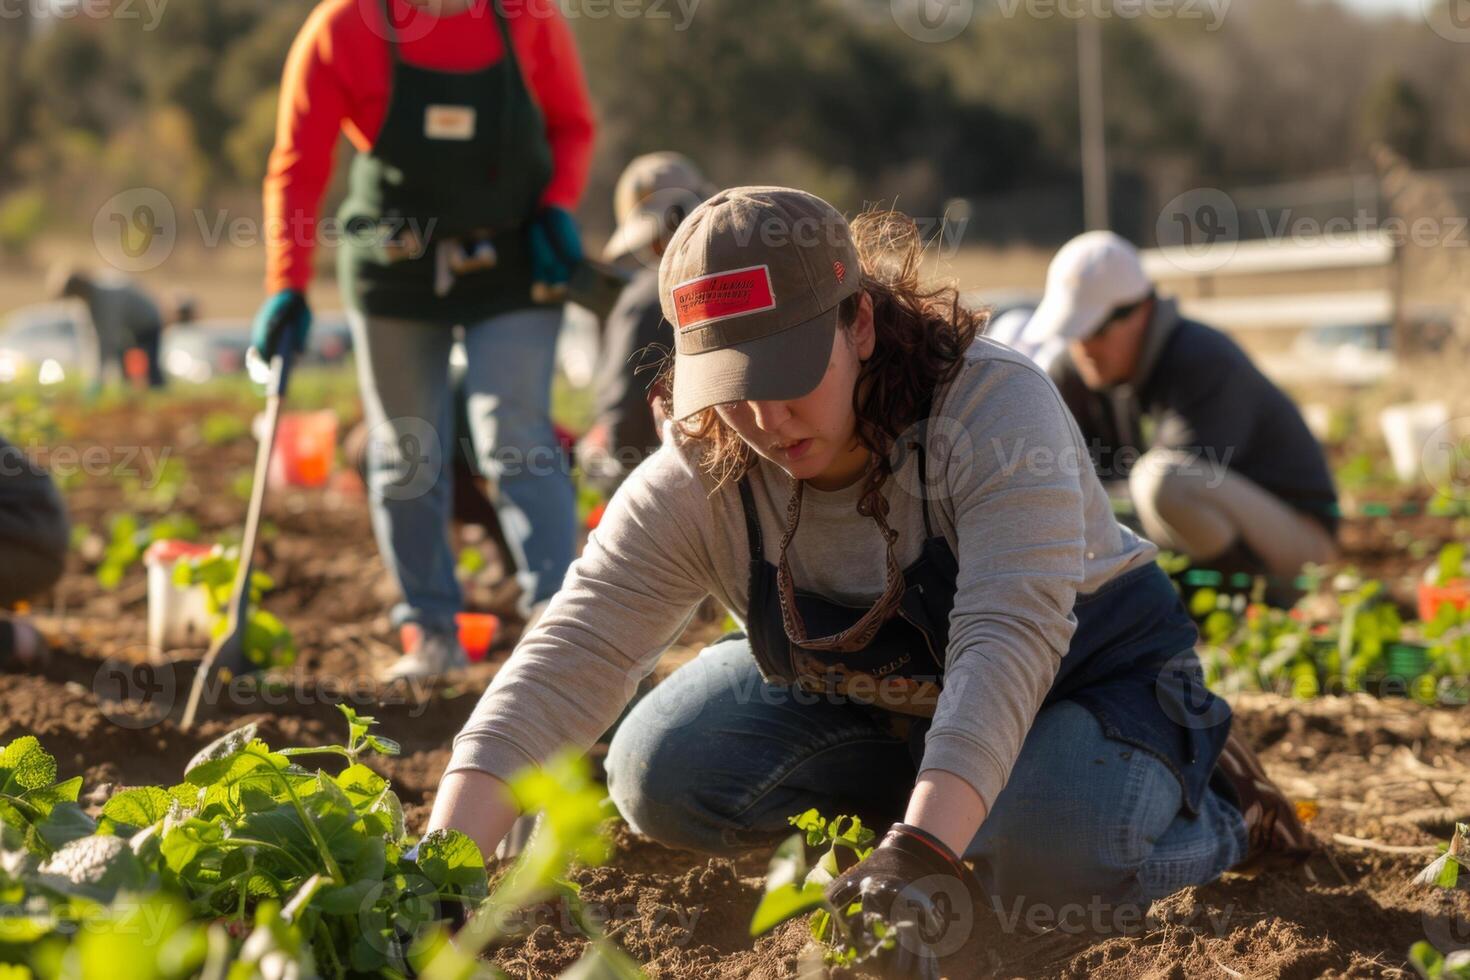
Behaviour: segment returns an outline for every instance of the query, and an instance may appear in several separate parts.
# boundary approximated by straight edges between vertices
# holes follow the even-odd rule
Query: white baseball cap
[[[1026,340],[1037,345],[1062,345],[1088,337],[1100,327],[1114,310],[1142,301],[1153,291],[1153,285],[1145,272],[1137,249],[1125,239],[1109,231],[1093,231],[1074,238],[1058,251],[1049,267],[1044,297],[1024,329]]]

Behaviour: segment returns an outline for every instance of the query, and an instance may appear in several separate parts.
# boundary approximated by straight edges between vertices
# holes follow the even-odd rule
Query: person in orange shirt
[[[466,663],[453,627],[462,602],[446,531],[452,498],[453,431],[448,357],[458,328],[470,361],[466,378],[471,436],[482,471],[498,481],[501,517],[519,570],[523,614],[531,617],[560,585],[575,550],[575,493],[550,421],[550,388],[565,285],[583,254],[572,214],[585,185],[595,127],[574,39],[552,0],[321,0],[294,42],[284,72],[276,137],[264,189],[268,244],[267,300],[255,319],[253,344],[267,360],[285,343],[301,350],[311,321],[306,298],[316,241],[335,244],[338,276],[355,341],[360,385],[369,426],[369,498],[380,551],[404,596],[391,613],[403,639],[404,655],[388,672],[387,679],[437,675]],[[333,225],[319,219],[320,201],[332,174],[339,131],[355,146],[349,190]]]

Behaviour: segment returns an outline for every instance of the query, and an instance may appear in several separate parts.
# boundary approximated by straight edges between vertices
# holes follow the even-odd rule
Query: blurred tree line
[[[721,183],[780,181],[805,186],[851,209],[877,199],[933,215],[946,199],[1073,181],[1078,163],[1076,21],[1063,16],[1002,16],[1015,3],[979,0],[970,25],[951,41],[924,44],[898,29],[892,6],[915,0],[687,0],[563,0],[579,42],[602,127],[584,217],[596,229],[610,224],[610,187],[629,156],[658,147],[687,151]],[[1386,141],[1418,167],[1470,166],[1470,56],[1417,20],[1367,21],[1335,5],[1305,0],[1234,0],[1219,25],[1209,18],[1108,18],[1103,31],[1109,156],[1116,170],[1156,184],[1228,186],[1337,173],[1362,165],[1373,142]],[[272,0],[170,2],[151,31],[148,18],[34,17],[34,5],[19,4],[0,18],[0,60],[10,81],[0,88],[0,246],[17,251],[41,228],[85,228],[98,204],[117,189],[143,185],[164,189],[177,206],[258,207],[258,189],[273,136],[278,79],[287,49],[312,5]]]

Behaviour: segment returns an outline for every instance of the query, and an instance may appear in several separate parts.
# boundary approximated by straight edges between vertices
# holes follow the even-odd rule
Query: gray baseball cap
[[[630,161],[620,177],[614,191],[614,211],[617,227],[604,248],[603,259],[612,262],[650,247],[654,242],[668,236],[681,220],[713,192],[714,188],[693,162],[680,153],[661,151],[641,155]]]
[[[788,187],[738,187],[718,192],[690,214],[675,233],[661,261],[659,291],[664,318],[675,328],[675,373],[672,416],[680,420],[709,407],[731,401],[792,400],[810,393],[826,374],[841,302],[860,289],[861,272],[857,250],[847,221],[833,206],[811,194]]]

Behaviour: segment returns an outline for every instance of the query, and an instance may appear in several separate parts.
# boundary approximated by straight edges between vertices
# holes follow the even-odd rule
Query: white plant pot
[[[151,544],[144,557],[147,574],[148,598],[148,643],[150,656],[156,660],[164,659],[166,652],[179,647],[202,647],[209,645],[211,621],[204,586],[183,587],[175,584],[173,580],[175,566],[184,559],[209,552],[209,547],[176,540],[161,540]]]
[[[1442,467],[1440,461],[1426,457],[1426,446],[1434,432],[1449,422],[1449,411],[1446,403],[1435,401],[1393,405],[1381,411],[1379,418],[1380,424],[1397,478],[1404,483],[1416,483],[1426,478],[1435,479],[1435,470]]]

